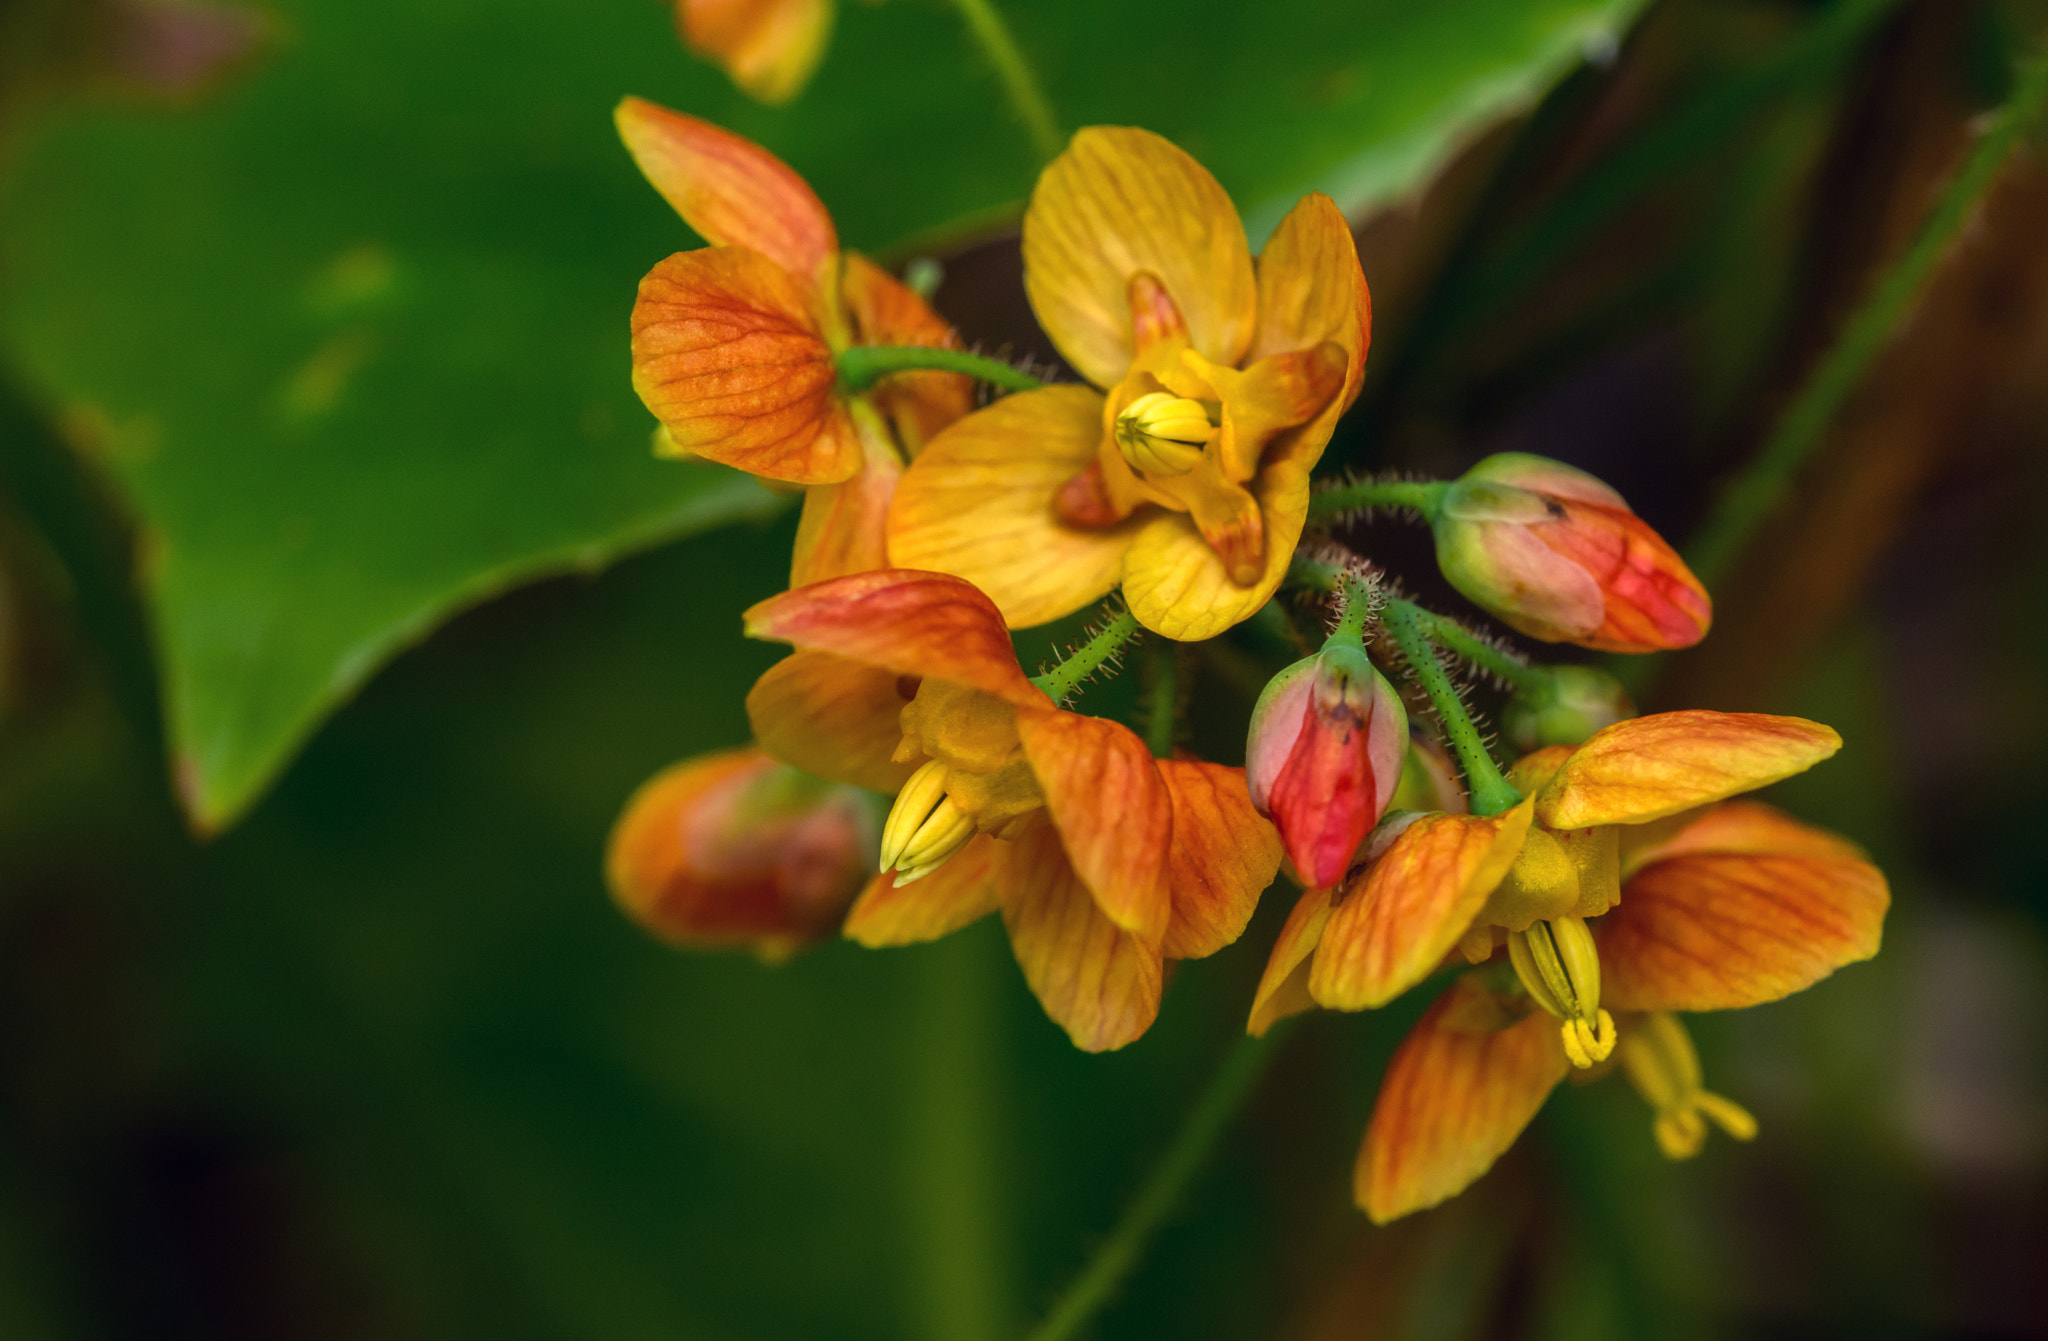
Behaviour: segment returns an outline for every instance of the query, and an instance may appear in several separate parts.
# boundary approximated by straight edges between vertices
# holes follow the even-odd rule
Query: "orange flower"
[[[1331,199],[1312,193],[1280,223],[1255,266],[1235,208],[1211,174],[1171,143],[1142,129],[1096,127],[1083,130],[1040,177],[1022,226],[1026,287],[1038,319],[1066,359],[1097,388],[1062,386],[1007,397],[941,434],[907,474],[888,521],[893,562],[959,574],[989,593],[1013,627],[1038,624],[1076,610],[1120,584],[1134,616],[1157,633],[1188,640],[1211,637],[1255,612],[1279,585],[1305,520],[1310,475],[1339,417],[1357,395],[1369,337],[1371,304],[1347,223]]]
[[[1153,759],[1133,732],[1116,723],[1062,710],[1023,674],[996,606],[966,581],[940,574],[888,569],[840,578],[776,596],[747,611],[749,635],[793,643],[798,650],[765,674],[748,697],[748,712],[764,749],[809,772],[900,796],[883,833],[883,871],[860,896],[847,919],[846,934],[869,947],[932,940],[999,908],[1027,980],[1047,1011],[1087,1051],[1118,1048],[1142,1034],[1157,1014],[1166,960],[1207,956],[1236,939],[1279,864],[1279,838],[1251,806],[1241,770],[1188,761]]]
[[[1605,1060],[1620,1039],[1623,1065],[1660,1107],[1660,1131],[1699,1134],[1701,1114],[1740,1128],[1734,1107],[1699,1090],[1697,1061],[1665,1025],[1643,1023],[1655,1013],[1733,1008],[1779,999],[1876,952],[1888,895],[1882,875],[1848,844],[1758,804],[1725,799],[1801,771],[1839,748],[1834,732],[1802,719],[1690,711],[1633,719],[1604,729],[1579,748],[1553,747],[1526,758],[1513,773],[1530,798],[1500,816],[1406,816],[1373,840],[1383,850],[1346,889],[1304,898],[1283,930],[1254,1005],[1252,1029],[1314,1004],[1349,1010],[1382,1004],[1434,971],[1457,946],[1475,963],[1494,959],[1504,940],[1508,959],[1459,982],[1425,1016],[1391,1064],[1360,1159],[1356,1192],[1361,1205],[1380,1222],[1440,1202],[1474,1181],[1508,1146],[1561,1077]],[[1659,1135],[1668,1152],[1687,1143]]]
[[[676,15],[678,29],[691,50],[719,65],[751,97],[768,104],[784,103],[801,91],[821,61],[834,20],[834,0],[677,0]]]
[[[877,826],[867,798],[854,788],[823,782],[779,763],[755,747],[703,755],[663,770],[635,793],[611,834],[606,861],[607,880],[616,901],[639,925],[672,944],[693,947],[745,946],[774,961],[832,932],[864,878],[876,844]]]
[[[841,254],[831,219],[803,179],[764,149],[706,122],[628,97],[616,111],[619,132],[649,181],[711,246],[670,256],[644,277],[632,316],[633,381],[675,453],[720,461],[769,480],[808,486],[792,566],[793,584],[885,566],[885,515],[906,460],[972,405],[972,381],[956,373],[922,372],[892,377],[868,395],[849,397],[839,391],[835,353],[853,344],[955,346],[955,334],[916,294],[858,254]]]

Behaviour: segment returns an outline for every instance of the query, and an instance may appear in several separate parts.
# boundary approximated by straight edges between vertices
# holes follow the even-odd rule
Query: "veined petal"
[[[1077,1048],[1093,1052],[1117,1049],[1141,1036],[1156,1017],[1163,985],[1163,960],[1157,947],[1111,922],[1068,862],[1058,831],[1040,822],[1018,837],[1000,869],[1002,912],[1014,952],[1030,986],[1049,1016],[1066,1030]]]
[[[1041,175],[1022,224],[1026,291],[1043,328],[1070,363],[1096,386],[1111,387],[1129,370],[1134,348],[1127,285],[1136,272],[1147,271],[1159,280],[1185,319],[1194,348],[1214,362],[1238,364],[1251,339],[1257,301],[1249,247],[1235,208],[1211,174],[1185,152],[1151,132],[1121,126],[1083,128]]]
[[[842,577],[781,594],[751,607],[744,615],[746,636],[832,652],[902,675],[933,678],[971,686],[1017,705],[1044,707],[1049,701],[1023,674],[999,612],[987,597],[963,580],[943,574],[902,569],[888,569]]]
[[[928,443],[904,477],[889,516],[889,544],[894,563],[960,575],[985,591],[1012,627],[1029,627],[1069,614],[1112,590],[1122,570],[1124,554],[1143,523],[1137,519],[1098,529],[1069,526],[1056,519],[1052,501],[1069,481],[1095,460],[1102,433],[1103,397],[1086,387],[1058,386],[1008,396],[956,423]]]
[[[1575,829],[1595,824],[1642,824],[1765,786],[1801,772],[1838,752],[1842,739],[1829,727],[1800,718],[1755,714],[1686,710],[1624,720],[1602,729],[1574,752],[1537,796],[1537,819],[1548,828]]]
[[[1342,392],[1322,412],[1324,439],[1336,420],[1357,398],[1370,339],[1371,299],[1348,222],[1330,197],[1318,192],[1305,196],[1278,225],[1257,261],[1257,325],[1246,363],[1274,355],[1310,349],[1327,340],[1338,344],[1348,356]]]
[[[852,322],[855,342],[866,345],[959,348],[955,331],[914,291],[856,252],[845,256],[841,293]],[[884,379],[866,394],[893,423],[907,450],[914,456],[930,439],[974,409],[974,382],[966,375],[929,370],[895,374]]]
[[[1316,1002],[1333,1009],[1356,1010],[1385,1004],[1433,972],[1456,944],[1518,855],[1531,825],[1531,806],[1526,802],[1496,816],[1426,815],[1412,823],[1368,869],[1364,879],[1339,905],[1324,932],[1310,976],[1309,989]]]
[[[1751,803],[1738,803],[1708,814],[1662,848],[1660,857],[1638,868],[1624,883],[1621,904],[1596,923],[1602,963],[1602,1001],[1615,1009],[1693,1011],[1737,1008],[1776,1000],[1811,985],[1843,965],[1872,957],[1878,950],[1890,893],[1882,873],[1844,841]]]
[[[1173,831],[1173,798],[1143,742],[1127,728],[1115,722],[1070,712],[1047,709],[1018,713],[1017,729],[1072,867],[1111,921],[1155,947],[1161,943],[1170,922],[1171,902],[1165,876]]]
[[[834,17],[833,0],[678,0],[678,26],[690,48],[716,61],[744,91],[759,101],[773,105],[788,101],[801,91],[823,56]]]
[[[1214,637],[1254,614],[1270,597],[1284,577],[1305,521],[1309,494],[1308,473],[1313,462],[1286,455],[1268,461],[1250,488],[1260,504],[1264,534],[1264,568],[1257,582],[1242,587],[1233,580],[1225,564],[1185,513],[1159,513],[1143,524],[1124,557],[1123,594],[1134,616],[1148,629],[1179,641],[1197,641]]]
[[[894,872],[886,872],[870,881],[848,913],[843,934],[869,949],[932,941],[961,928],[996,910],[998,903],[998,864],[1009,857],[998,840],[982,833],[932,873],[901,887],[894,886]]]
[[[837,233],[826,209],[804,179],[768,151],[729,130],[630,96],[619,103],[614,116],[620,135],[644,175],[692,229],[715,247],[743,247],[763,255],[793,277],[811,302],[838,251]],[[766,8],[754,0],[742,0],[724,8]],[[702,0],[693,0],[684,10],[705,10]]]
[[[1435,1003],[1399,1048],[1389,1064],[1357,1162],[1354,1186],[1356,1201],[1380,1225],[1447,1200],[1478,1180],[1510,1147],[1569,1068],[1554,1019],[1539,1012],[1502,1027],[1485,1016],[1499,1012],[1482,986],[1467,977],[1456,983]]]
[[[806,492],[792,555],[790,586],[797,588],[836,577],[888,567],[887,516],[903,471],[901,460],[871,408],[856,406],[848,417],[862,448],[863,466],[852,478],[837,484],[811,486]]]
[[[835,395],[837,374],[832,354],[805,308],[804,296],[789,273],[759,253],[739,247],[716,247],[668,256],[643,279],[632,315],[633,384],[678,447],[767,478],[803,484],[833,483],[850,477],[860,467],[860,446]]]
[[[1756,854],[1853,861],[1867,860],[1864,850],[1841,836],[1795,819],[1772,806],[1752,800],[1733,800],[1715,806],[1694,817],[1672,821],[1676,828],[1656,842],[1627,852],[1625,868],[1627,875],[1664,859],[1699,854]]]
[[[1252,807],[1242,769],[1200,762],[1166,759],[1156,763],[1172,802],[1172,839],[1165,873],[1172,911],[1162,948],[1167,958],[1190,959],[1212,955],[1241,936],[1263,893],[1277,874],[1282,850],[1278,831]]]
[[[1334,909],[1332,890],[1312,889],[1303,892],[1275,943],[1256,993],[1246,1031],[1254,1036],[1262,1036],[1281,1018],[1317,1008],[1307,986],[1313,958]]]
[[[906,782],[917,765],[893,763],[892,755],[901,737],[899,718],[905,702],[896,672],[824,651],[797,650],[764,673],[747,696],[746,711],[760,747],[778,759],[817,776],[893,795]]]

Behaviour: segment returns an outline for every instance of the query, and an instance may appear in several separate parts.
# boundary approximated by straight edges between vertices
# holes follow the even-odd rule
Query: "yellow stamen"
[[[880,847],[879,868],[883,873],[898,868],[905,850],[946,797],[947,768],[936,759],[928,761],[915,771],[900,790],[884,824]]]
[[[1588,1068],[1608,1058],[1616,1044],[1616,1030],[1610,1014],[1599,1006],[1600,968],[1597,950],[1583,918],[1569,916],[1538,922],[1509,936],[1510,959],[1520,981],[1539,1006],[1562,1022],[1561,1034],[1567,1057],[1579,1068]]]
[[[1704,1090],[1699,1059],[1689,1036],[1676,1016],[1661,1012],[1647,1015],[1632,1023],[1620,1046],[1620,1063],[1634,1086],[1656,1112],[1652,1129],[1660,1149],[1669,1159],[1678,1160],[1696,1155],[1705,1141],[1708,1120],[1735,1139],[1746,1141],[1756,1136],[1757,1122],[1744,1108],[1723,1097]]]
[[[911,838],[898,858],[896,865],[898,873],[893,886],[900,887],[925,876],[956,854],[973,838],[976,828],[973,818],[964,812],[948,797],[940,802]]]
[[[1181,475],[1193,469],[1217,430],[1204,403],[1157,391],[1135,398],[1115,421],[1114,436],[1121,453],[1134,469],[1154,474]]]

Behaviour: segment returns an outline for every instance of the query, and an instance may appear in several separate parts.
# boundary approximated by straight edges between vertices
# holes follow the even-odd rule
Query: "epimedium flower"
[[[675,0],[677,29],[691,50],[721,66],[740,88],[756,100],[773,105],[787,102],[803,89],[822,59],[834,21],[834,0]]]
[[[1711,601],[1703,586],[1666,542],[1634,513],[1616,491],[1592,475],[1547,458],[1521,453],[1501,453],[1486,458],[1442,490],[1430,513],[1440,570],[1461,593],[1518,631],[1548,642],[1566,641],[1601,650],[1636,653],[1689,647],[1705,635],[1711,622]]]
[[[870,947],[929,941],[999,910],[1026,979],[1050,1016],[1086,1051],[1119,1048],[1142,1034],[1157,1014],[1167,960],[1206,956],[1235,940],[1279,865],[1279,838],[1250,805],[1241,770],[1175,758],[1155,760],[1128,727],[1062,709],[1022,672],[996,605],[963,579],[929,572],[882,569],[796,589],[754,606],[745,617],[750,636],[792,643],[798,650],[764,674],[748,698],[748,714],[763,748],[804,771],[898,796],[883,833],[883,871],[860,895],[846,918],[845,934]]]
[[[892,561],[964,576],[990,595],[1012,626],[1032,626],[1072,612],[1120,585],[1132,614],[1152,631],[1185,641],[1210,637],[1255,613],[1279,586],[1306,518],[1310,474],[1338,418],[1357,395],[1370,333],[1370,300],[1347,222],[1328,196],[1309,194],[1280,222],[1255,265],[1241,222],[1219,183],[1191,157],[1158,135],[1132,128],[1092,127],[1081,131],[1040,177],[1022,224],[1026,290],[1038,319],[1063,356],[1092,386],[1056,386],[1007,397],[953,425],[911,466],[890,513]]]
[[[1283,929],[1253,1008],[1255,1033],[1287,1013],[1319,1005],[1346,1010],[1382,1005],[1435,971],[1455,950],[1488,968],[1458,981],[1420,1022],[1391,1065],[1359,1160],[1358,1202],[1381,1222],[1443,1200],[1475,1180],[1508,1147],[1559,1078],[1603,1063],[1625,1039],[1622,1067],[1650,1093],[1666,1128],[1702,1131],[1705,1117],[1742,1132],[1732,1104],[1701,1097],[1697,1064],[1663,1026],[1641,1023],[1651,1013],[1734,1008],[1779,999],[1876,952],[1888,895],[1882,875],[1848,844],[1758,804],[1727,799],[1802,771],[1839,748],[1836,733],[1803,719],[1690,711],[1620,721],[1575,748],[1554,746],[1523,759],[1512,775],[1528,798],[1497,816],[1428,814],[1391,817],[1368,843],[1369,862],[1339,891],[1306,894]]]
[[[663,770],[634,793],[611,833],[606,856],[607,882],[616,902],[638,925],[671,944],[696,948],[744,947],[773,962],[835,931],[852,898],[862,886],[877,846],[878,819],[866,794],[853,787],[828,783],[780,763],[756,747],[745,747],[694,757]]]
[[[955,335],[918,295],[857,253],[841,253],[831,218],[804,180],[769,152],[728,130],[630,97],[616,111],[619,132],[648,180],[710,246],[669,256],[643,278],[632,316],[633,382],[675,454],[705,457],[773,481],[807,487],[791,569],[793,585],[886,565],[886,512],[907,460],[972,406],[972,382],[958,373],[920,371],[892,376],[868,393],[847,396],[839,386],[835,354],[851,345],[957,347]]]

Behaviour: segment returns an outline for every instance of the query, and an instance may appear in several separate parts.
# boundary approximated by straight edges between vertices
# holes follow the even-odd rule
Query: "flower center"
[[[1114,440],[1127,463],[1137,470],[1158,475],[1183,475],[1193,469],[1219,428],[1212,408],[1203,402],[1163,392],[1153,392],[1135,398],[1114,421]]]
[[[1563,1046],[1573,1065],[1584,1069],[1608,1058],[1616,1044],[1616,1031],[1611,1015],[1599,1006],[1600,964],[1592,937],[1582,917],[1568,916],[1533,923],[1525,930],[1509,935],[1510,960],[1523,986],[1540,1006],[1562,1022]]]

